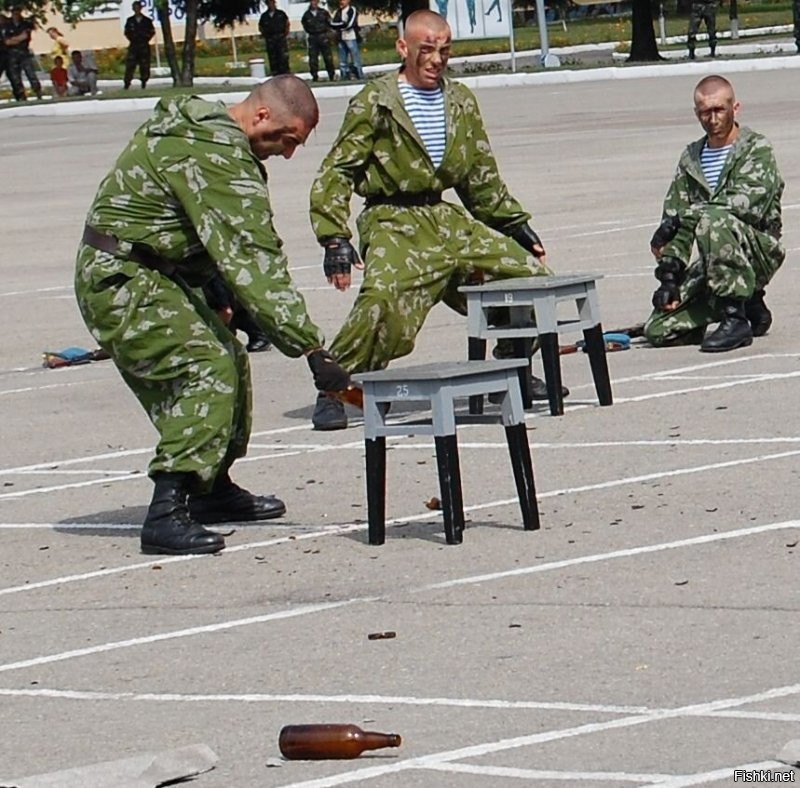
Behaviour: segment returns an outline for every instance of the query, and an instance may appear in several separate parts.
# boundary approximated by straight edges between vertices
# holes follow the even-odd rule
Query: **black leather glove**
[[[323,266],[325,275],[328,279],[337,274],[349,274],[351,271],[351,266],[360,262],[358,254],[348,239],[341,237],[328,237],[322,241],[325,251]]]
[[[677,215],[673,216],[667,216],[661,223],[653,235],[650,244],[652,248],[661,249],[674,238],[681,226],[680,218]]]
[[[652,303],[655,309],[662,310],[669,304],[680,300],[679,287],[684,275],[685,268],[681,262],[672,258],[662,258],[654,272],[656,277],[661,283],[654,293],[652,299]]]
[[[542,255],[534,250],[533,246],[537,245],[544,249],[542,242],[538,235],[528,224],[524,224],[514,230],[510,237],[526,250],[538,257]]]
[[[342,391],[347,389],[350,384],[350,377],[348,372],[336,362],[334,358],[325,349],[318,349],[308,355],[307,360],[312,373],[316,388],[321,391]]]

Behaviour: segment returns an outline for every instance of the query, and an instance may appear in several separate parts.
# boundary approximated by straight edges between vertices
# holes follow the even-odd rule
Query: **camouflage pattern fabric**
[[[691,5],[690,16],[687,39],[688,47],[690,51],[694,51],[696,44],[696,40],[701,24],[705,24],[708,35],[709,45],[713,50],[716,46],[717,41],[716,28],[716,19],[717,5],[716,0],[695,0]]]
[[[348,225],[350,195],[390,197],[454,189],[465,207],[446,202],[430,206],[375,205],[364,210],[357,220],[361,254],[366,266],[363,283],[350,314],[329,350],[350,372],[382,369],[392,360],[412,352],[416,336],[431,308],[441,300],[463,314],[465,302],[457,290],[475,270],[483,272],[487,280],[550,273],[507,235],[531,218],[511,195],[500,177],[474,94],[464,86],[444,78],[447,137],[444,159],[436,170],[415,127],[404,107],[395,72],[372,81],[351,100],[337,139],[322,164],[311,190],[311,222],[318,239],[334,236],[351,237]]]
[[[322,343],[322,336],[308,316],[303,299],[291,284],[281,242],[273,227],[264,169],[251,153],[247,137],[231,119],[224,105],[192,97],[161,99],[152,118],[139,129],[100,186],[86,223],[121,240],[116,256],[82,244],[78,250],[75,285],[80,312],[99,345],[108,352],[162,436],[149,471],[197,472],[203,490],[246,449],[250,428],[251,386],[246,352],[197,291],[185,283],[200,284],[217,270],[238,301],[245,305],[279,350],[293,358]],[[164,261],[175,265],[178,274],[171,278],[128,258],[134,243],[148,249]]]
[[[770,144],[766,138],[746,127],[741,127],[715,189],[710,188],[703,174],[700,159],[705,137],[689,145],[681,156],[676,174],[665,198],[663,216],[679,216],[681,224],[678,234],[662,249],[663,257],[676,259],[688,266],[685,277],[680,286],[680,306],[673,312],[654,311],[645,325],[645,336],[653,345],[702,340],[702,327],[720,319],[718,298],[747,299],[769,282],[784,260],[785,252],[780,240],[782,230],[781,201],[784,185]],[[700,257],[689,265],[694,244]]]

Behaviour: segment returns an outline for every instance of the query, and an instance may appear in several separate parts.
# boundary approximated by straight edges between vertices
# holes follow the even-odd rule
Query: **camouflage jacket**
[[[474,94],[466,86],[443,78],[447,135],[445,154],[440,166],[435,169],[422,140],[405,109],[397,81],[397,72],[392,72],[371,82],[351,99],[337,139],[323,162],[312,187],[310,197],[312,226],[318,239],[332,236],[351,237],[348,227],[349,203],[353,191],[362,196],[391,196],[404,193],[439,192],[452,187],[470,213],[478,220],[507,235],[531,218],[510,194],[499,173]]]
[[[128,254],[133,243],[146,245],[159,257],[174,264],[192,285],[197,285],[218,271],[239,302],[246,306],[282,352],[294,358],[323,343],[319,329],[310,321],[303,298],[292,284],[281,241],[274,229],[264,166],[253,156],[246,134],[232,121],[224,104],[190,96],[161,99],[151,119],[141,126],[104,180],[86,219],[88,224],[121,240],[120,253]]]
[[[728,156],[715,189],[711,189],[703,174],[700,156],[706,141],[705,137],[688,145],[680,158],[675,175],[664,200],[663,217],[676,216],[680,219],[681,228],[675,238],[664,247],[663,254],[688,263],[691,253],[695,228],[702,213],[709,205],[728,209],[734,217],[776,240],[780,239],[782,230],[781,197],[784,187],[770,143],[763,135],[742,126]],[[777,253],[784,254],[779,244],[774,244]]]

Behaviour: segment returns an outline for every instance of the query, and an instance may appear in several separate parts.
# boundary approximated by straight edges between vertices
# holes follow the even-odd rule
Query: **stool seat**
[[[604,277],[595,273],[575,273],[550,276],[519,277],[460,287],[459,291],[464,294],[467,304],[468,357],[474,360],[485,358],[487,339],[513,339],[515,355],[530,359],[533,338],[539,340],[551,415],[563,415],[563,402],[558,337],[562,333],[582,331],[599,402],[605,407],[613,402],[595,282]],[[521,379],[524,408],[531,405],[527,370],[521,370]],[[470,413],[482,413],[482,397],[476,396],[470,400]],[[558,306],[566,302],[574,308],[574,314],[567,318],[560,316]],[[500,307],[508,317],[501,322],[496,318]]]
[[[351,378],[363,388],[369,544],[382,545],[385,540],[386,437],[394,435],[434,435],[446,540],[448,544],[460,544],[464,528],[463,502],[457,441],[455,403],[457,399],[493,393],[502,393],[500,421],[504,425],[526,531],[539,529],[539,517],[531,459],[519,382],[518,369],[527,365],[526,359],[507,359],[491,361],[468,361],[431,364],[354,374]],[[379,405],[399,401],[419,401],[429,403],[431,417],[418,423],[386,424],[385,411]]]

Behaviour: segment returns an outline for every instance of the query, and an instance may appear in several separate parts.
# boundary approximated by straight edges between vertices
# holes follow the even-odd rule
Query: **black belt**
[[[423,206],[432,206],[442,202],[442,192],[420,192],[418,193],[399,193],[392,195],[369,195],[366,199],[365,207],[368,208],[378,205],[391,205],[400,207]]]
[[[134,261],[148,268],[159,272],[170,277],[174,276],[176,272],[175,266],[157,255],[154,251],[144,244],[132,243],[130,252],[124,254],[120,250],[120,240],[113,235],[101,232],[90,225],[85,224],[82,241],[86,245],[120,258]]]

